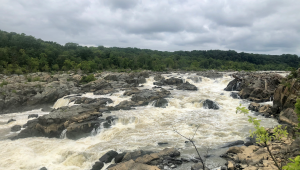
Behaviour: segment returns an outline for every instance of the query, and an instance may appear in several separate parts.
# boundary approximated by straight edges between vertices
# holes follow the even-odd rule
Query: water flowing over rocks
[[[187,90],[194,91],[198,90],[196,86],[192,84],[191,85],[188,81],[184,82],[181,78],[170,77],[172,78],[166,79],[161,79],[160,81],[152,83],[155,85],[160,86],[174,85],[178,87],[175,88],[178,90]]]
[[[83,74],[44,75],[47,79],[39,78],[44,81],[28,82],[24,78],[24,82],[41,84],[41,92],[34,88],[32,93],[41,94],[45,97],[44,101],[55,101],[59,99],[63,104],[54,108],[49,113],[38,112],[38,117],[34,116],[27,119],[33,113],[26,113],[25,119],[11,116],[17,120],[6,124],[9,119],[5,119],[4,124],[10,128],[17,124],[23,125],[23,130],[12,134],[18,135],[11,139],[29,138],[20,140],[11,140],[14,146],[19,146],[18,141],[24,141],[24,146],[18,149],[22,153],[28,152],[31,160],[32,149],[52,158],[51,162],[60,162],[56,164],[50,163],[46,158],[44,163],[36,167],[34,162],[25,168],[32,167],[36,169],[45,166],[50,169],[56,166],[62,169],[70,165],[80,169],[88,169],[97,170],[104,167],[109,170],[138,169],[175,169],[185,167],[196,169],[202,168],[198,159],[194,156],[195,150],[187,151],[190,147],[190,143],[186,143],[168,127],[172,125],[177,126],[185,135],[194,134],[194,126],[203,125],[195,135],[195,144],[203,150],[203,143],[212,143],[214,149],[223,150],[222,146],[227,147],[243,144],[244,136],[240,135],[246,132],[236,128],[243,126],[247,131],[250,126],[240,123],[245,119],[235,114],[227,112],[235,108],[240,101],[237,93],[230,97],[231,93],[222,91],[230,79],[230,77],[219,73],[213,71],[205,73],[193,72],[181,72],[164,75],[168,72],[154,73],[146,71],[133,73],[119,73],[105,72],[94,74],[97,80],[86,84],[81,84],[80,81]],[[257,112],[268,113],[272,110],[270,105],[259,105]],[[208,160],[219,161],[219,153],[213,153],[208,156]],[[27,103],[31,95],[27,95],[24,100],[29,107],[44,102]],[[180,152],[173,148],[160,151],[164,146],[180,148]],[[236,83],[242,79],[236,78],[234,91],[241,86]],[[230,160],[234,166],[245,166]],[[10,155],[10,148],[4,151],[5,155]],[[45,87],[51,96],[46,96]],[[56,84],[51,92],[50,85]],[[255,142],[253,142],[247,146],[254,146]],[[0,140],[0,144],[8,145]],[[33,137],[48,137],[53,139]],[[12,92],[8,96],[14,96]],[[0,103],[4,99],[0,97]],[[175,90],[165,90],[171,88]],[[17,90],[15,95],[19,95]],[[21,159],[20,164],[24,164]],[[108,162],[113,164],[108,166]],[[0,108],[4,108],[1,104]],[[211,110],[202,109],[206,108]]]
[[[106,105],[112,99],[107,99],[96,99],[93,103],[77,105],[70,107],[60,107],[62,108],[52,110],[49,114],[45,115],[33,120],[28,121],[26,125],[26,129],[23,130],[15,137],[13,139],[23,138],[35,136],[40,137],[38,136],[49,137],[54,137],[59,138],[63,130],[67,129],[66,136],[71,139],[77,139],[84,136],[89,135],[92,130],[100,127],[101,123],[107,124],[106,127],[110,127],[110,123],[103,119],[99,119],[102,115],[102,113],[97,111],[98,108]],[[82,100],[84,101],[88,99]]]

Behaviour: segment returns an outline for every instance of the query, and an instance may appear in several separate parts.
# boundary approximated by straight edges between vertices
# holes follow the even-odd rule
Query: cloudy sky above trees
[[[57,42],[63,44],[71,41],[81,45],[129,47],[167,51],[190,50],[207,50],[211,49],[232,50],[255,53],[276,54],[288,53],[300,55],[300,17],[299,13],[300,5],[300,0],[62,0],[0,0],[0,29],[9,32],[24,33],[44,40]]]

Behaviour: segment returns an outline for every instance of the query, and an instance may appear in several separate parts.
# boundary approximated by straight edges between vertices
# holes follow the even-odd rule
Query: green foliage
[[[300,168],[300,156],[296,156],[298,157],[295,157],[295,159],[290,159],[292,158],[288,159],[292,162],[290,163],[289,163],[285,166],[282,168],[285,170],[299,170]]]
[[[0,87],[4,87],[3,86],[8,84],[8,82],[4,81],[0,84]]]
[[[248,121],[254,125],[255,129],[252,133],[250,129],[250,136],[252,137],[256,137],[257,143],[260,144],[261,144],[266,147],[270,155],[278,169],[280,170],[282,169],[278,164],[276,160],[270,150],[269,147],[268,143],[272,141],[273,140],[281,140],[283,136],[284,137],[287,137],[288,134],[286,128],[284,129],[283,130],[281,125],[279,125],[273,129],[273,133],[271,136],[269,133],[265,128],[260,125],[260,121],[262,120],[259,120],[251,116],[248,116]],[[241,103],[240,106],[236,108],[236,113],[243,113],[244,115],[249,113],[249,110],[244,107],[241,107]]]
[[[281,140],[282,137],[287,137],[288,132],[287,134],[286,128],[284,129],[283,130],[281,124],[274,128],[274,132],[273,135],[270,135],[264,127],[260,125],[260,120],[251,116],[248,116],[248,122],[254,125],[255,129],[255,131],[251,132],[251,129],[250,131],[251,137],[257,136],[256,137],[258,141],[256,142],[262,144],[267,144],[267,143],[272,141],[273,140]],[[249,113],[249,110],[244,107],[241,107],[241,104],[240,106],[236,108],[236,113],[240,113],[247,114]]]
[[[91,74],[87,76],[83,76],[80,81],[80,83],[88,83],[92,81],[95,81],[96,79],[93,74]]]
[[[31,80],[36,81],[40,81],[40,77],[35,77]]]
[[[300,101],[299,97],[296,101],[295,106],[295,110],[294,110],[298,117],[298,123],[299,121],[298,126],[298,130],[300,127]]]
[[[289,79],[297,78],[298,77],[298,73],[296,69],[292,67],[293,68],[289,68],[291,72],[290,73],[287,77]]]
[[[16,90],[12,90],[12,93],[16,93]]]
[[[90,47],[80,46],[76,43],[71,42],[61,45],[54,42],[44,41],[24,34],[10,33],[0,30],[0,72],[6,74],[18,74],[41,71],[51,72],[64,70],[64,71],[81,69],[86,73],[94,72],[98,70],[117,69],[128,69],[132,70],[141,69],[146,69],[156,71],[162,71],[175,69],[188,70],[205,70],[209,69],[224,70],[244,70],[248,71],[259,70],[286,70],[289,68],[297,68],[300,62],[300,58],[296,55],[287,54],[279,55],[272,55],[245,53],[243,52],[239,53],[232,50],[225,51],[219,50],[208,50],[178,51],[172,52],[133,48],[103,47],[104,46]]]

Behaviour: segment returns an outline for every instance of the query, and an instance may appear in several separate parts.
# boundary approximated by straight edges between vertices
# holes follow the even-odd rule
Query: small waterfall
[[[66,129],[64,130],[63,130],[60,136],[60,139],[66,139],[66,135],[67,129]]]
[[[69,99],[63,97],[63,98],[58,99],[55,103],[53,107],[55,109],[57,109],[64,106],[68,106],[68,105],[70,101]]]
[[[104,123],[106,122],[102,122],[98,128],[96,129],[94,128],[91,132],[91,136],[95,136],[100,133],[103,128],[104,130]]]

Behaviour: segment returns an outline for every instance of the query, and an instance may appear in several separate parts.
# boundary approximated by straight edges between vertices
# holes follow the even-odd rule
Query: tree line
[[[287,70],[291,68],[297,68],[300,60],[298,56],[289,54],[273,55],[245,53],[243,52],[239,53],[233,50],[224,51],[220,50],[207,50],[177,51],[173,52],[134,48],[103,47],[105,46],[91,47],[81,46],[76,43],[67,43],[63,45],[50,41],[44,41],[28,35],[2,31],[0,29],[0,73],[9,74],[18,74],[41,71],[64,71],[81,69],[86,72],[93,72],[99,70],[104,70],[117,69],[122,70],[129,69],[133,70],[142,69],[157,71],[161,71],[173,69],[188,70],[204,70],[208,69],[225,70],[247,70],[251,71],[258,70]]]

